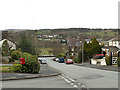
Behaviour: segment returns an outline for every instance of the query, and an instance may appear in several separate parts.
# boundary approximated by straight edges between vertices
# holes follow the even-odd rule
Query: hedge
[[[111,57],[106,55],[105,58],[106,64],[108,65],[112,65],[111,61]]]
[[[120,66],[120,57],[118,57],[117,62],[118,66]]]

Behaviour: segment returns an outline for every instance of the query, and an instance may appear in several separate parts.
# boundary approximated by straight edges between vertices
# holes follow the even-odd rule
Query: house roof
[[[90,39],[85,39],[86,42],[90,42],[92,40]]]
[[[14,43],[6,39],[5,39],[4,39],[0,41],[0,47],[2,47],[3,42],[6,40],[7,40],[9,45],[11,46],[16,45]]]
[[[75,39],[68,39],[67,42],[68,46],[81,46],[81,44],[79,40]]]
[[[120,41],[120,37],[117,36],[117,37],[111,39],[108,41]]]
[[[110,49],[111,48],[115,48],[119,50],[119,48],[115,46],[105,46],[102,48]]]

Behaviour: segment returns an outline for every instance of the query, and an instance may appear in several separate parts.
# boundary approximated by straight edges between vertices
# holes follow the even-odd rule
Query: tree
[[[8,40],[5,40],[2,45],[2,55],[5,56],[9,56],[10,54],[9,45],[7,41]]]
[[[90,58],[94,56],[96,54],[102,53],[100,52],[102,51],[101,48],[103,46],[99,45],[99,42],[95,39],[97,38],[93,38],[91,43],[90,41],[88,44],[87,44],[86,40],[84,43],[84,49],[83,47],[84,51],[84,58],[86,62],[89,58]]]
[[[81,63],[82,63],[82,51],[80,49],[80,52],[78,54],[78,61],[76,62]]]
[[[92,53],[92,55],[101,53],[102,49],[101,51],[101,45],[100,47],[98,40],[97,42],[96,38],[93,38],[91,45]]]
[[[18,47],[21,48],[22,53],[23,52],[27,52],[33,54],[35,54],[35,50],[33,46],[32,47],[32,43],[24,33],[23,34],[22,32],[21,37],[19,41]]]

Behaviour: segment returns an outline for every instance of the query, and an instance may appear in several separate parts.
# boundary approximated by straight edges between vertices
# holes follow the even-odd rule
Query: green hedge
[[[118,66],[120,66],[120,57],[118,57],[117,62]]]
[[[13,64],[13,69],[12,67],[13,70],[11,71],[18,72],[22,72],[22,65],[20,64]]]
[[[107,65],[112,65],[111,62],[111,57],[109,56],[105,56],[105,60]]]

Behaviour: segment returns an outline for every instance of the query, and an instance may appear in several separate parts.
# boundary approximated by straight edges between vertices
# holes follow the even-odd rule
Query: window
[[[72,51],[74,51],[74,48],[72,48]]]
[[[74,54],[75,53],[72,53],[72,57]]]

